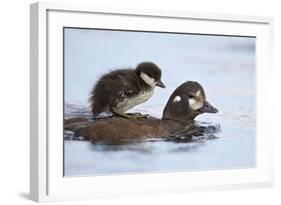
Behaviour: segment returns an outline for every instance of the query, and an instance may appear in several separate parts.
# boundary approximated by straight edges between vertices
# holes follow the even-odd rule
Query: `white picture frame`
[[[178,193],[182,192],[261,187],[268,187],[273,185],[273,135],[270,125],[272,114],[271,106],[271,79],[273,71],[272,61],[273,19],[269,17],[248,16],[174,11],[166,11],[131,9],[115,8],[98,8],[93,5],[62,3],[53,3],[40,2],[31,5],[30,20],[30,52],[31,78],[30,89],[31,93],[30,100],[31,131],[30,138],[30,198],[36,202],[59,200],[86,199],[107,197],[149,194]],[[210,34],[246,36],[257,36],[257,42],[256,76],[257,84],[257,164],[256,168],[242,169],[198,171],[161,173],[151,173],[104,176],[74,177],[63,177],[62,168],[63,164],[62,141],[62,125],[63,119],[60,115],[63,104],[62,87],[63,78],[62,71],[62,31],[64,26],[81,27],[91,27],[140,30],[144,29],[152,31],[169,31]]]

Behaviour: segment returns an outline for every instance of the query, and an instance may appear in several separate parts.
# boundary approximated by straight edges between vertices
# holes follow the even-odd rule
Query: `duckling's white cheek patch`
[[[199,97],[201,96],[201,91],[199,89],[196,93],[196,96]]]
[[[194,99],[189,99],[189,104],[190,108],[194,110],[198,110],[198,109],[202,108],[203,104],[203,101],[198,101]]]
[[[150,77],[146,74],[142,72],[141,72],[140,76],[144,82],[145,82],[149,85],[154,88],[155,87],[156,87],[157,82],[156,84],[155,79]]]
[[[173,100],[174,103],[179,102],[181,101],[181,97],[180,96],[176,96]]]

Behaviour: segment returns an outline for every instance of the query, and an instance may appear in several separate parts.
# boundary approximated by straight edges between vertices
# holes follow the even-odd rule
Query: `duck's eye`
[[[191,100],[192,99],[196,96],[194,94],[190,93],[189,92],[188,96]]]

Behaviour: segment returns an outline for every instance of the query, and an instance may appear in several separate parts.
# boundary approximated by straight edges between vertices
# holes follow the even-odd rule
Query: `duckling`
[[[170,136],[177,136],[177,133],[181,134],[183,132],[189,131],[195,129],[194,119],[197,115],[205,113],[216,113],[219,111],[206,100],[206,96],[202,86],[198,82],[187,81],[179,86],[171,95],[163,111],[162,119],[152,117],[148,118],[131,119],[119,118],[108,118],[92,121],[78,119],[66,120],[65,123],[65,129],[74,132],[76,136],[82,136],[86,139],[90,140],[94,143],[116,144],[117,143],[131,142],[135,140],[151,138],[164,138]]]
[[[142,62],[134,69],[118,69],[104,75],[100,78],[92,90],[90,100],[91,106],[91,110],[95,119],[101,112],[110,112],[115,115],[120,117],[129,118],[133,118],[144,117],[141,115],[132,113],[127,115],[125,112],[139,104],[146,102],[154,93],[154,89],[157,85],[162,88],[166,88],[164,84],[161,80],[162,73],[160,68],[155,64],[151,62]]]

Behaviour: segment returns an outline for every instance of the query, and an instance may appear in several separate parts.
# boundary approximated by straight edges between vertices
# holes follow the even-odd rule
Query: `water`
[[[220,126],[220,132],[216,133],[214,139],[203,139],[190,142],[154,141],[146,141],[125,145],[94,145],[87,141],[77,141],[65,140],[64,153],[65,161],[64,168],[66,176],[73,176],[122,173],[157,172],[245,168],[256,167],[256,101],[255,94],[256,90],[255,77],[255,38],[187,35],[159,34],[123,32],[110,32],[90,30],[68,29],[65,34],[65,118],[70,118],[76,116],[86,117],[90,115],[87,101],[90,90],[98,77],[110,68],[123,66],[123,63],[133,66],[144,60],[151,60],[162,68],[163,75],[162,79],[168,89],[156,88],[155,94],[145,103],[134,108],[129,112],[140,112],[149,114],[161,118],[162,111],[170,95],[177,86],[188,80],[198,81],[203,87],[210,103],[220,110],[218,114],[202,114],[195,119],[202,124]]]

